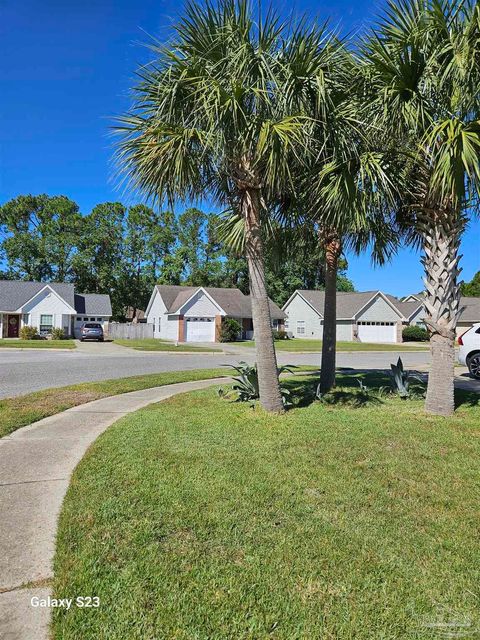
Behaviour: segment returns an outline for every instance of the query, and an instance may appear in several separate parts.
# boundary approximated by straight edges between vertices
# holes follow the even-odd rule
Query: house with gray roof
[[[148,324],[153,325],[154,337],[181,342],[218,342],[222,323],[226,317],[233,318],[239,322],[242,328],[242,337],[249,339],[253,337],[254,328],[252,318],[250,297],[244,294],[237,288],[224,288],[166,285],[155,285],[145,313]],[[271,300],[270,307],[273,328],[282,328],[286,314]]]
[[[397,307],[398,300],[392,296],[387,295],[380,291],[368,291],[364,292],[337,292],[337,341],[353,341],[387,343],[401,342],[403,326],[408,323],[405,313],[411,309]],[[296,290],[285,304],[283,309],[287,315],[285,322],[285,330],[294,337],[299,338],[322,339],[324,314],[325,295],[324,291],[308,290]]]
[[[457,337],[466,332],[474,323],[480,322],[480,297],[472,297],[462,296],[460,299],[460,314],[456,329]],[[411,294],[403,298],[403,301],[397,306],[404,305],[412,305],[415,309],[414,313],[409,320],[409,324],[420,324],[423,326],[424,311],[423,302],[424,293]]]
[[[49,335],[54,328],[61,328],[67,336],[78,336],[82,323],[88,321],[100,322],[106,332],[108,328],[108,323],[112,314],[110,299],[109,295],[99,294],[86,294],[76,293],[74,285],[70,283],[53,283],[6,280],[0,280],[0,338],[19,338],[21,326],[35,326],[41,335]]]

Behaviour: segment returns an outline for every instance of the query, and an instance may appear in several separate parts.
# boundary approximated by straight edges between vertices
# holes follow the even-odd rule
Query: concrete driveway
[[[229,354],[191,354],[156,352],[140,352],[111,343],[82,343],[77,350],[65,351],[0,349],[0,398],[22,395],[32,391],[78,383],[153,373],[204,368],[214,368],[226,364],[235,364],[242,360],[254,362],[255,354],[253,349],[235,348],[235,353]],[[407,368],[425,369],[429,364],[429,352],[355,352],[356,353],[338,353],[337,362],[339,367],[350,367],[358,369],[378,369],[389,368],[391,362],[395,362],[399,354]],[[320,365],[320,354],[298,354],[278,353],[279,364]]]

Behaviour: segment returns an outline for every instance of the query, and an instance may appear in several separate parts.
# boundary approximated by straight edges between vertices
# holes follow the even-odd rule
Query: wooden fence
[[[108,334],[110,338],[117,339],[136,339],[153,338],[153,325],[145,323],[132,324],[130,323],[123,323],[111,322],[108,327]]]

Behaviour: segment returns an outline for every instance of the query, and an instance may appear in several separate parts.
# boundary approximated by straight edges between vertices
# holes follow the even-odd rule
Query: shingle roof
[[[336,300],[337,306],[337,319],[353,319],[364,306],[379,292],[377,291],[368,291],[364,292],[337,292],[337,296]],[[316,310],[319,315],[323,317],[325,295],[325,291],[309,290],[298,290],[304,299]],[[399,302],[392,296],[386,296],[393,305],[398,308],[396,303]],[[400,315],[403,313],[399,308]]]
[[[24,304],[48,285],[53,290],[72,307],[74,307],[74,285],[67,283],[52,283],[10,280],[0,280],[0,311],[9,312],[14,312],[20,309]]]
[[[238,288],[226,288],[202,287],[225,312],[229,316],[241,318],[251,318],[251,303],[250,296],[245,295]],[[169,313],[177,313],[181,308],[201,287],[196,287],[173,285],[157,285],[157,289],[162,297]],[[282,319],[287,316],[274,302],[270,300],[270,309],[272,319]]]
[[[476,297],[461,297],[460,302],[461,313],[460,316],[459,321],[463,322],[474,323],[480,322],[480,298]]]
[[[111,304],[109,295],[105,294],[75,294],[75,309],[78,314],[96,315],[103,316],[111,316],[112,314]]]
[[[395,305],[405,317],[408,320],[418,309],[422,307],[422,302],[405,302],[397,300],[394,303]]]

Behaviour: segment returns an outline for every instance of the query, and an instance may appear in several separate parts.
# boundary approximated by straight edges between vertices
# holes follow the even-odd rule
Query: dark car
[[[82,325],[80,332],[80,342],[89,339],[104,342],[104,335],[102,326],[98,323],[89,322]]]

